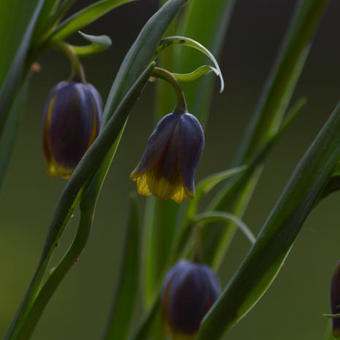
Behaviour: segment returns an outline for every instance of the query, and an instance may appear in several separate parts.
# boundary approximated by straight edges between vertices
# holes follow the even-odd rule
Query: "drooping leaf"
[[[129,218],[127,226],[123,253],[121,259],[120,272],[111,309],[107,327],[103,338],[104,340],[117,339],[127,339],[136,301],[138,287],[139,267],[139,229],[138,208],[136,198],[132,198],[130,203]]]
[[[227,26],[234,7],[235,0],[196,0],[189,3],[180,23],[180,28],[178,34],[189,37],[198,41],[209,49],[218,61],[227,30]],[[203,125],[206,123],[215,79],[210,76],[201,79],[184,87],[187,102],[189,110],[198,117]],[[185,49],[178,49],[174,55],[173,64],[166,66],[173,70],[185,72],[201,65],[204,59],[199,53],[192,53],[192,51]],[[159,94],[161,99],[159,102],[156,114],[159,118],[171,109],[172,102],[170,94],[164,86]]]
[[[157,50],[156,55],[159,55],[163,49],[167,48],[173,45],[181,45],[192,48],[200,52],[209,58],[209,60],[213,63],[214,67],[213,68],[214,72],[218,77],[220,81],[220,92],[222,92],[224,88],[224,80],[218,62],[214,56],[207,48],[197,41],[193,39],[187,37],[181,36],[173,36],[162,39]]]
[[[335,110],[297,166],[283,192],[269,215],[260,232],[254,245],[248,253],[237,271],[225,288],[221,296],[205,318],[198,336],[198,340],[218,339],[247,313],[252,308],[271,285],[283,264],[291,249],[295,239],[308,215],[318,201],[321,194],[340,158],[340,102]]]
[[[213,211],[209,211],[196,215],[196,216],[193,221],[193,223],[201,225],[202,224],[206,225],[207,223],[212,222],[219,222],[217,221],[229,222],[231,221],[237,225],[242,232],[246,237],[252,244],[255,243],[256,238],[253,233],[247,225],[241,220],[236,216],[232,214],[224,212]]]
[[[187,73],[172,73],[175,78],[180,82],[192,82],[199,79],[212,72],[216,74],[218,77],[218,72],[213,66],[207,65],[202,65],[194,70],[194,71]]]
[[[112,42],[110,38],[106,35],[101,35],[97,36],[93,35],[89,35],[79,31],[79,32],[83,37],[85,39],[91,43],[90,45],[80,46],[71,45],[74,51],[78,56],[83,57],[90,56],[97,53],[101,52],[107,49],[111,46]]]
[[[103,1],[98,1],[71,16],[59,25],[53,34],[52,39],[59,40],[64,39],[74,33],[98,19],[112,10],[126,3],[131,2],[136,0],[101,0]]]

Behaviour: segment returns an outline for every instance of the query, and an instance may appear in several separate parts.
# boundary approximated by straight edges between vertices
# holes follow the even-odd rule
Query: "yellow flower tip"
[[[47,169],[50,176],[62,178],[66,180],[70,178],[73,172],[73,169],[71,168],[67,168],[59,165],[55,162],[51,161],[47,164]]]
[[[175,183],[170,183],[165,177],[156,178],[153,172],[148,172],[140,173],[133,171],[129,177],[134,181],[136,181],[137,190],[138,194],[145,196],[153,195],[161,199],[171,199],[179,204],[187,197],[193,197],[193,193],[184,186],[182,182],[178,181]]]

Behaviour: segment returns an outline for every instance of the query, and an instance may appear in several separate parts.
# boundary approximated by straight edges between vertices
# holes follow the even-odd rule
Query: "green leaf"
[[[298,234],[305,220],[318,200],[340,157],[340,102],[335,110],[297,166],[279,199],[264,224],[258,236],[255,244],[251,249],[215,304],[204,319],[197,340],[214,339],[219,339],[223,334],[240,320],[253,307],[266,291],[274,280],[289,253]]]
[[[0,138],[0,190],[1,190],[9,164],[14,147],[17,134],[21,118],[25,110],[25,102],[26,100],[29,81],[29,77],[27,77],[18,94],[11,108],[8,119],[6,123],[5,129],[3,134]]]
[[[193,71],[188,73],[172,73],[175,78],[180,82],[192,82],[199,79],[208,74],[212,72],[214,72],[218,77],[218,71],[213,67],[209,65],[202,65]]]
[[[79,31],[79,33],[88,41],[92,43],[90,45],[82,46],[76,46],[72,45],[72,47],[74,51],[78,56],[83,57],[89,56],[103,51],[107,49],[111,46],[112,42],[110,38],[106,35],[101,35],[97,36],[93,35],[89,35]]]
[[[220,221],[225,222],[229,222],[231,221],[237,225],[242,232],[246,237],[252,244],[255,243],[256,238],[253,233],[243,221],[236,216],[232,214],[224,212],[210,211],[196,215],[196,216],[193,221],[193,223],[200,225],[205,225],[210,222],[216,222]]]
[[[103,339],[127,339],[136,301],[138,285],[139,263],[139,229],[138,210],[136,198],[132,198],[130,204],[129,218],[126,233],[124,250],[121,257],[120,272],[107,326]]]
[[[224,91],[224,80],[218,63],[213,54],[205,47],[200,43],[190,38],[182,36],[173,36],[162,39],[157,50],[156,55],[160,55],[161,51],[170,46],[175,45],[181,45],[192,48],[200,52],[209,58],[214,65],[213,69],[215,74],[219,77],[220,83],[220,92]]]
[[[279,52],[277,60],[266,84],[254,115],[249,124],[248,130],[234,162],[235,166],[247,163],[261,148],[281,127],[289,102],[301,73],[311,45],[311,40],[325,10],[328,0],[300,0],[296,7],[295,14]],[[226,229],[217,224],[209,229],[209,234],[204,233],[203,256],[206,262],[217,268],[220,264],[234,234],[235,225],[230,224]],[[250,177],[238,190],[237,195],[230,200],[229,183],[220,191],[213,207],[209,207],[212,210],[224,211],[226,210],[241,217],[247,205],[251,197],[254,183],[258,179]],[[253,175],[258,177],[263,169],[260,164]],[[215,248],[215,252],[210,251]]]
[[[9,111],[16,96],[16,94],[21,85],[21,84],[24,79],[27,72],[27,68],[26,61],[27,55],[30,45],[32,34],[39,16],[41,10],[45,0],[39,0],[36,6],[33,14],[31,18],[21,41],[20,45],[17,50],[10,66],[8,65],[9,69],[7,75],[3,81],[0,86],[0,136],[2,135],[7,119]],[[12,9],[11,6],[8,6],[9,9]],[[10,18],[13,18],[11,14]]]
[[[135,0],[101,0],[103,1],[98,1],[89,6],[73,15],[60,24],[57,28],[52,35],[52,39],[57,40],[65,39],[67,37],[98,19],[112,10],[126,3],[131,2]]]

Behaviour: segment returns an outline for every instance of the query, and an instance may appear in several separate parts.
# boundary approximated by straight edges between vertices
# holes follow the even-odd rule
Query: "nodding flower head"
[[[219,281],[211,270],[205,265],[184,261],[180,261],[170,270],[163,285],[162,300],[162,313],[163,319],[175,339],[193,339],[199,328],[203,318],[220,294],[220,288]]]
[[[335,271],[332,278],[331,285],[331,310],[332,314],[340,314],[340,260],[337,264]],[[333,318],[333,333],[334,337],[340,337],[340,318]]]
[[[80,160],[99,132],[102,110],[102,103],[101,98],[97,90],[89,83],[86,84],[72,81],[62,81],[55,86],[51,91],[45,106],[43,129],[43,148],[48,170],[51,175],[64,178],[69,178]]]
[[[162,199],[171,199],[179,203],[187,196],[193,196],[195,188],[194,181],[194,174],[204,147],[204,133],[200,123],[196,117],[189,113],[178,113],[175,111],[162,118],[149,138],[143,155],[138,165],[131,175],[131,179],[137,182],[137,190],[139,194],[147,196],[152,194]]]

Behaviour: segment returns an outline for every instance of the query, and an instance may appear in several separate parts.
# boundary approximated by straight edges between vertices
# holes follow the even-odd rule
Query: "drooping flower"
[[[203,318],[220,294],[220,287],[219,282],[215,275],[206,265],[188,262],[189,261],[180,261],[172,267],[166,278],[163,286],[162,299],[162,313],[163,319],[171,333],[177,339],[193,339],[199,328]]]
[[[65,178],[69,178],[80,160],[88,148],[97,136],[99,131],[102,111],[102,103],[101,98],[97,90],[89,83],[86,84],[72,81],[62,81],[55,86],[51,91],[45,106],[43,130],[43,148],[49,174],[55,176]]]
[[[340,260],[337,264],[335,271],[332,278],[331,285],[331,310],[332,314],[340,314]],[[333,318],[333,333],[334,337],[340,337],[340,318],[336,317],[338,318]]]
[[[137,190],[139,194],[147,196],[152,194],[162,199],[171,199],[179,203],[187,196],[193,196],[195,188],[194,179],[194,174],[204,147],[204,133],[201,125],[197,118],[188,112],[182,113],[178,113],[175,111],[162,118],[149,138],[143,155],[138,165],[131,175],[131,179],[137,182]]]

